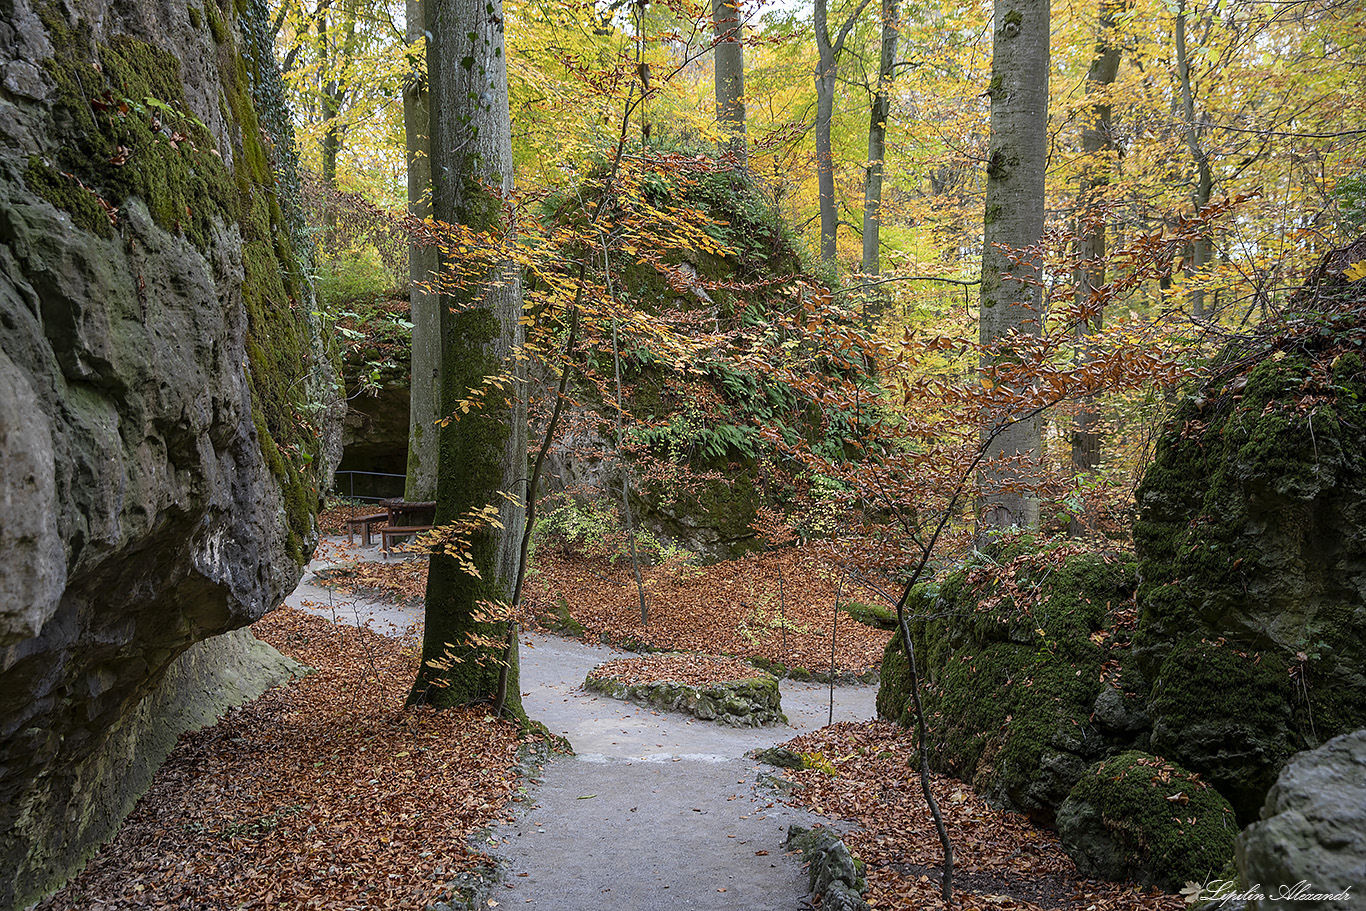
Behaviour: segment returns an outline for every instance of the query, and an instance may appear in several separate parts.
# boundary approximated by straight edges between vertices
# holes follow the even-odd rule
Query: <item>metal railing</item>
[[[335,471],[332,494],[356,500],[374,502],[384,499],[403,495],[406,482],[406,475],[363,471]],[[379,495],[355,494],[356,476],[371,478],[399,478],[396,491]],[[367,485],[362,484],[362,489],[373,489],[390,486],[381,484]],[[343,476],[346,476],[345,490],[343,486]]]

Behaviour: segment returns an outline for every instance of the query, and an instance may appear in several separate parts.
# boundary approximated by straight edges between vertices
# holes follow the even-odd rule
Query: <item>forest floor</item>
[[[402,707],[419,653],[418,630],[401,622],[420,615],[422,560],[373,560],[373,552],[340,590],[338,573],[325,574],[255,626],[256,635],[317,671],[229,713],[214,726],[185,735],[124,827],[78,878],[38,909],[420,909],[447,896],[452,878],[485,860],[470,844],[502,858],[510,874],[487,907],[777,909],[802,907],[805,880],[780,844],[787,823],[834,819],[854,852],[868,863],[869,900],[875,908],[938,908],[939,846],[909,761],[914,754],[910,732],[868,719],[873,686],[835,686],[836,725],[826,728],[828,687],[785,680],[782,696],[792,727],[737,731],[588,694],[579,686],[588,668],[615,655],[605,647],[536,634],[524,636],[522,691],[527,711],[557,734],[567,732],[579,756],[548,762],[528,798],[515,760],[521,741],[514,727],[476,710],[440,713]],[[819,572],[787,554],[779,625],[761,592],[778,590],[775,565],[757,558],[655,583],[652,594],[690,590],[717,602],[717,608],[671,610],[667,598],[651,599],[652,644],[758,657],[800,668],[829,660],[834,590]],[[1054,836],[1014,815],[990,809],[963,783],[936,776],[933,780],[955,849],[959,909],[1175,910],[1180,898],[1081,880]],[[542,592],[597,640],[640,629],[634,585],[621,585],[617,568],[564,561],[542,564]],[[841,670],[875,667],[887,635],[840,618],[835,662]],[[788,746],[812,758],[812,769],[779,772],[744,758],[744,753],[798,735]],[[758,783],[764,773],[784,775],[798,786],[785,800]],[[319,557],[337,566],[358,552],[334,541]],[[374,608],[390,635],[353,626]]]

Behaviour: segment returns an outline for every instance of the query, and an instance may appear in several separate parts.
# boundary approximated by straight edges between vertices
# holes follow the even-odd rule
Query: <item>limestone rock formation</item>
[[[1315,750],[1303,752],[1291,759],[1267,797],[1261,820],[1248,826],[1237,839],[1237,861],[1242,880],[1266,897],[1253,903],[1254,908],[1330,909],[1356,906],[1366,891],[1366,729],[1337,737]]]
[[[1018,600],[995,588],[977,566],[958,572],[939,586],[917,586],[907,613],[918,618],[911,625],[927,717],[932,768],[965,778],[997,804],[1025,813],[1040,824],[1051,825],[1057,809],[1090,764],[1135,742],[1132,731],[1106,731],[1097,721],[1095,705],[1125,698],[1119,681],[1105,665],[1123,656],[1128,634],[1116,626],[1126,610],[1132,613],[1133,563],[1122,554],[1107,559],[1091,554],[1064,560],[1027,554],[997,554],[999,561],[1016,567],[1017,590],[1034,594],[1033,600]],[[910,723],[907,660],[897,635],[890,640],[884,657],[877,706],[880,717]]]
[[[1136,667],[1151,684],[1146,710],[1152,725],[1152,749],[1203,775],[1229,797],[1244,824],[1254,818],[1281,767],[1293,753],[1366,724],[1366,439],[1366,368],[1360,355],[1366,282],[1350,282],[1341,274],[1347,263],[1366,258],[1366,242],[1329,258],[1300,293],[1287,320],[1224,352],[1211,381],[1187,399],[1170,420],[1136,496],[1139,513],[1133,534],[1140,562],[1139,623],[1134,646]]]
[[[1219,792],[1244,826],[1254,818],[1289,757],[1366,724],[1366,399],[1366,282],[1347,279],[1347,266],[1366,259],[1366,238],[1326,258],[1280,318],[1222,352],[1205,384],[1186,398],[1163,430],[1153,462],[1137,492],[1136,565],[1108,583],[1087,568],[1085,554],[1060,565],[1046,555],[994,554],[999,568],[983,574],[970,565],[938,586],[918,586],[909,605],[935,768],[967,778],[996,802],[1058,827],[1082,869],[1171,886],[1219,865],[1213,854],[1228,846],[1211,834],[1183,874],[1137,858],[1099,807],[1109,799],[1090,765],[1155,754]],[[907,721],[908,669],[898,638],[883,657],[879,716]],[[1155,845],[1163,836],[1152,829],[1142,837]]]
[[[322,354],[289,200],[276,184],[289,144],[269,128],[287,122],[268,100],[273,61],[230,11],[169,0],[6,0],[0,27],[0,526],[0,909],[21,905],[67,877],[122,819],[183,726],[225,706],[202,698],[220,693],[254,649],[227,661],[223,645],[191,646],[257,620],[292,588],[314,540],[318,476],[336,462],[331,366]]]

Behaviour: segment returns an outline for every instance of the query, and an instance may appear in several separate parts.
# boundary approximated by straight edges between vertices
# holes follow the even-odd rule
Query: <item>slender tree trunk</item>
[[[431,555],[422,662],[408,702],[448,706],[495,699],[505,686],[508,711],[521,717],[516,647],[509,648],[506,674],[499,670],[510,623],[487,618],[489,604],[511,602],[525,517],[522,500],[528,472],[524,369],[514,355],[522,346],[520,272],[513,261],[452,260],[442,256],[441,332],[446,344],[442,370],[442,413],[453,418],[440,430],[437,524],[459,523],[473,512],[490,506],[497,510],[498,524],[483,522],[468,532],[468,554],[479,575],[465,571],[454,557],[440,551]],[[428,0],[427,16],[434,217],[478,231],[501,231],[504,197],[512,190],[511,141],[501,0]],[[474,396],[490,376],[505,378],[500,390]],[[463,414],[458,403],[473,397],[482,403]]]
[[[865,177],[862,270],[865,275],[876,276],[880,271],[880,226],[882,222],[882,205],[887,122],[890,112],[890,94],[894,76],[899,32],[899,0],[882,0],[882,29],[879,74],[879,79],[872,104],[868,138],[868,160]]]
[[[1077,269],[1076,304],[1083,316],[1078,325],[1078,360],[1089,359],[1089,335],[1103,328],[1103,304],[1095,295],[1106,283],[1106,229],[1103,206],[1113,164],[1108,153],[1113,151],[1112,109],[1106,93],[1117,77],[1121,54],[1113,38],[1117,5],[1113,0],[1103,0],[1099,19],[1099,37],[1087,79],[1087,95],[1098,99],[1091,106],[1091,120],[1083,127],[1082,146],[1084,162],[1078,201],[1077,226],[1079,264]],[[1094,401],[1089,397],[1080,403],[1071,437],[1071,460],[1075,475],[1093,474],[1100,467],[1102,443]],[[1085,530],[1080,518],[1074,516],[1070,524],[1070,534],[1079,535]]]
[[[988,158],[980,320],[980,343],[999,347],[994,355],[984,355],[984,369],[1017,359],[1008,340],[1014,334],[1040,335],[1042,328],[1042,300],[1038,283],[1040,263],[1030,258],[1014,264],[1004,251],[1021,251],[1040,242],[1043,227],[1048,105],[1050,0],[997,0],[995,5],[992,76],[989,89],[991,138]],[[1039,514],[1037,498],[1029,488],[1041,451],[1041,421],[1036,417],[995,433],[997,426],[984,427],[984,437],[994,436],[979,478],[982,489],[979,529],[1037,526]],[[999,415],[999,423],[1013,416]]]
[[[435,247],[416,239],[409,244],[410,319],[413,324],[411,361],[409,434],[405,498],[411,501],[435,500],[439,449],[436,423],[439,416],[442,353],[439,298],[434,291],[439,256]],[[428,219],[432,213],[431,163],[429,135],[430,108],[425,63],[414,58],[404,92],[404,117],[406,140],[408,214],[417,219]],[[410,51],[425,37],[424,0],[406,0],[406,36]]]
[[[1187,28],[1186,5],[1184,0],[1179,0],[1174,28],[1174,38],[1178,78],[1182,108],[1184,135],[1196,168],[1196,182],[1192,190],[1192,204],[1197,213],[1208,205],[1212,197],[1213,181],[1212,170],[1208,154],[1201,144],[1204,117],[1196,114],[1191,62],[1187,48]],[[1212,244],[1209,235],[1202,235],[1193,242],[1187,271],[1200,279],[1199,273],[1212,261]],[[1197,287],[1190,294],[1192,315],[1198,318],[1204,317],[1205,292]]]
[[[837,77],[838,59],[851,28],[870,0],[864,0],[849,14],[832,42],[828,24],[828,0],[815,0],[814,19],[818,58],[815,80],[817,111],[814,128],[815,132],[821,240],[820,248],[822,261],[834,267],[837,251],[838,210],[835,195],[831,127]]]
[[[712,0],[712,11],[715,36],[715,90],[717,119],[724,135],[721,145],[721,153],[734,153],[740,166],[745,166],[747,159],[746,134],[746,113],[744,101],[744,70],[741,17],[739,11],[739,0]]]

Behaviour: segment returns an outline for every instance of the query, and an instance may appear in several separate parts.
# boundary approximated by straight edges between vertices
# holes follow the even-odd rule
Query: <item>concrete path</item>
[[[569,739],[577,755],[551,760],[513,821],[494,828],[485,850],[505,860],[510,876],[494,898],[502,908],[525,907],[553,911],[669,911],[674,908],[719,911],[792,911],[809,907],[806,880],[798,859],[785,853],[782,843],[790,823],[839,825],[785,805],[759,777],[774,770],[743,755],[825,725],[829,714],[830,687],[782,681],[782,706],[791,726],[735,729],[586,692],[581,685],[590,669],[624,652],[551,636],[524,634],[520,651],[522,702],[529,716]],[[391,633],[421,622],[421,610],[331,594],[309,575],[288,602],[344,622],[369,622],[377,631]],[[876,686],[839,686],[834,689],[834,720],[865,720],[873,716]],[[368,556],[370,552],[322,552],[322,562]]]

